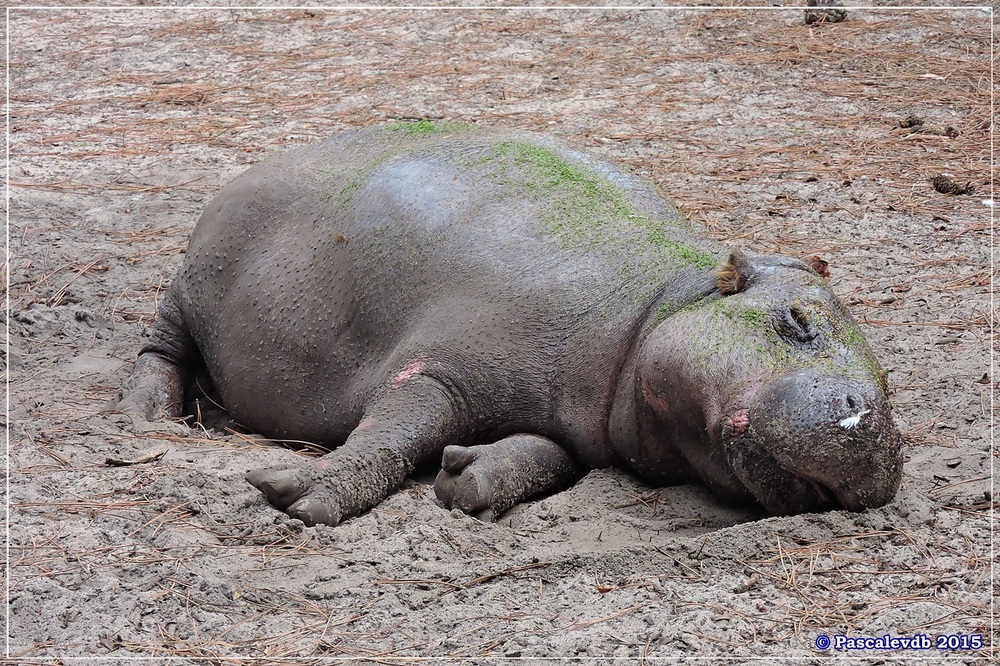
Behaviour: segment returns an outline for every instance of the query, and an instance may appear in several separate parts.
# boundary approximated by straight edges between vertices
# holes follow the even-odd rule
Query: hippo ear
[[[722,294],[727,295],[738,293],[746,289],[749,284],[754,272],[754,266],[749,256],[741,250],[733,250],[730,255],[728,260],[717,269],[717,286]]]

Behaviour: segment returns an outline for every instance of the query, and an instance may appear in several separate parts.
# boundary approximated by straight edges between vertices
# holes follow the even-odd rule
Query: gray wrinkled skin
[[[621,464],[654,483],[702,482],[727,499],[758,502],[774,513],[880,506],[892,499],[900,480],[900,438],[889,413],[884,375],[852,319],[817,275],[796,260],[731,253],[697,234],[655,189],[624,171],[536,135],[421,123],[346,133],[257,165],[236,179],[207,206],[117,407],[149,418],[180,415],[185,385],[207,370],[227,411],[239,423],[270,438],[314,441],[339,447],[313,464],[253,471],[246,476],[274,506],[309,524],[334,524],[380,503],[421,461],[444,459],[435,490],[443,504],[490,519],[525,498],[568,486],[590,468]]]

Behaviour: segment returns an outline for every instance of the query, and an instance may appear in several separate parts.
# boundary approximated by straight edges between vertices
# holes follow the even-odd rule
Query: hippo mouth
[[[805,476],[791,471],[786,470],[787,474],[810,487],[816,499],[818,510],[833,510],[842,509],[857,512],[864,510],[866,506],[853,494],[844,490],[837,490],[817,478]]]
[[[882,506],[893,498],[901,480],[901,437],[890,416],[888,403],[874,385],[841,376],[833,376],[813,370],[797,369],[768,380],[741,397],[723,418],[721,432],[722,447],[734,478],[768,511],[778,514],[803,513],[841,508],[856,511]]]
[[[798,476],[793,474],[793,475],[809,483],[812,487],[818,497],[823,501],[832,505],[839,505],[847,508],[834,491],[817,480],[812,478]]]
[[[741,433],[724,441],[728,460],[736,477],[755,499],[760,504],[770,513],[778,515],[818,512],[839,509],[859,511],[865,508],[850,493],[837,490],[819,478],[784,467],[769,453],[747,428]]]

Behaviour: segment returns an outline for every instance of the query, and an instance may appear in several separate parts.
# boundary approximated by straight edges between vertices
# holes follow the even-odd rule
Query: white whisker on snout
[[[859,425],[863,416],[871,411],[870,409],[865,409],[852,416],[843,419],[838,422],[840,426],[846,429],[854,429]]]

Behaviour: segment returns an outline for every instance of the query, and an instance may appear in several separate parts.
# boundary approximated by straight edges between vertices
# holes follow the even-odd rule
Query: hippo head
[[[754,499],[771,513],[786,514],[841,508],[857,511],[886,504],[893,498],[901,479],[901,437],[890,415],[885,371],[879,366],[854,319],[813,270],[797,260],[771,256],[751,257],[737,250],[717,272],[718,294],[668,315],[650,334],[640,352],[636,377],[640,450],[643,460],[666,467],[679,464],[685,475],[700,477],[713,491],[736,500]]]

